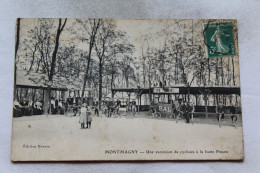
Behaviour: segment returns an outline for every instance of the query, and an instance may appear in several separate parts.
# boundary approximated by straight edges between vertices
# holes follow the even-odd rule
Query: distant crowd
[[[83,100],[83,104],[80,104],[81,100],[75,97],[73,98],[67,98],[66,101],[61,99],[59,100],[52,98],[51,97],[50,108],[48,111],[51,114],[59,114],[75,116],[78,114],[81,116],[80,120],[82,128],[86,127],[81,123],[86,123],[90,128],[91,124],[87,124],[88,120],[92,120],[92,115],[101,116],[105,116],[109,118],[121,116],[119,110],[122,105],[120,100],[118,99],[115,101],[111,100],[107,101],[104,100],[100,102],[91,100],[91,102]],[[166,111],[168,111],[167,115],[163,115],[163,111],[160,110],[158,102],[156,105],[153,101],[150,105],[150,114],[152,118],[161,118],[165,117],[177,119],[176,120],[177,123],[179,119],[185,119],[185,122],[188,123],[193,122],[193,118],[195,113],[195,108],[194,104],[190,101],[186,101],[182,99],[171,100],[168,104],[172,108]],[[25,116],[39,115],[43,114],[43,100],[30,101],[22,100],[19,102],[16,98],[13,103],[13,110],[14,117]],[[131,101],[125,101],[125,112],[129,112],[135,117],[137,110],[137,106],[135,100]],[[216,107],[215,113],[217,113],[219,122],[223,121],[225,109],[224,105],[220,102]],[[236,111],[234,106],[231,106],[230,110],[232,122],[237,120]]]

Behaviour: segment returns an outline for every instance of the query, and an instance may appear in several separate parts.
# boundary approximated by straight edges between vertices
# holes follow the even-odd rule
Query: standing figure
[[[150,108],[150,114],[151,118],[154,118],[155,117],[156,109],[155,111],[155,106],[153,101],[151,101]]]
[[[180,118],[181,119],[184,115],[186,107],[184,101],[180,99],[177,101],[179,101],[177,105],[176,104],[177,109],[177,113],[178,111],[176,118],[176,124]]]
[[[62,100],[59,100],[58,105],[58,113],[60,114],[64,114],[64,109]]]
[[[108,108],[106,102],[103,102],[102,107],[102,117],[103,115],[107,116]]]
[[[34,105],[34,114],[37,115],[41,115],[42,111],[42,103],[37,99]]]
[[[219,125],[221,128],[221,123],[224,119],[224,106],[221,102],[217,105],[219,106],[216,106],[216,112],[218,116],[218,119]]]
[[[119,109],[121,106],[121,101],[118,99],[117,98],[116,105],[116,112],[119,116],[120,114],[119,113]]]
[[[80,117],[79,122],[81,125],[81,129],[84,129],[84,127],[85,129],[84,124],[87,123],[87,114],[86,116],[87,112],[86,104],[84,104],[86,103],[82,104],[82,106],[80,110]]]
[[[170,104],[171,102],[172,114],[172,116],[171,114],[172,118],[175,118],[176,110],[176,106],[174,100],[171,100]]]
[[[132,103],[131,110],[133,114],[134,118],[135,117],[137,108],[136,107],[136,102],[134,100]]]
[[[190,123],[192,109],[193,109],[191,105],[190,104],[190,103],[185,102],[185,107],[184,116],[186,120],[186,123]]]
[[[185,117],[184,116],[185,111],[186,109],[186,105],[184,101],[185,100],[182,100],[179,106],[180,119],[181,118]]]
[[[50,113],[52,114],[56,114],[56,105],[54,97],[52,97],[51,100],[51,108]]]
[[[88,106],[87,110],[86,119],[86,124],[87,126],[85,127],[91,129],[92,115],[94,111],[90,108]]]
[[[219,25],[218,25],[215,32],[211,38],[211,41],[216,43],[216,47],[217,49],[216,51],[223,54],[227,53],[231,50],[230,49],[225,43],[225,39],[223,39],[223,35],[226,36],[230,36],[224,33],[226,32],[223,32],[223,30],[221,30]]]
[[[180,108],[180,104],[178,100],[175,100],[174,102],[175,106],[175,110],[174,111],[175,115],[174,113],[174,118],[177,120],[178,117],[180,113],[179,114]]]
[[[99,102],[97,100],[94,105],[94,107],[95,115],[99,117],[99,108],[98,110]]]

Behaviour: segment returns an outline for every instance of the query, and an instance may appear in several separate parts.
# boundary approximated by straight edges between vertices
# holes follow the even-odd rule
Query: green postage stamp
[[[226,22],[224,23],[212,23],[204,24],[204,35],[207,52],[209,58],[215,57],[232,56],[236,56],[236,50],[234,41],[233,28],[232,22]]]

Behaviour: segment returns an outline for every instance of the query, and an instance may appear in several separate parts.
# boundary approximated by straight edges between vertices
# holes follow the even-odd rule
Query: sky
[[[154,20],[140,19],[136,20],[132,19],[115,19],[116,25],[116,30],[126,32],[126,36],[130,43],[134,45],[135,49],[132,55],[132,57],[140,58],[146,54],[148,43],[150,48],[162,48],[166,39],[170,39],[172,40],[176,39],[181,38],[185,35],[186,39],[187,38],[195,37],[200,39],[193,39],[202,43],[199,44],[203,44],[203,34],[203,25],[204,21],[196,19],[192,20],[183,19],[175,20]],[[79,25],[75,24],[76,19],[68,19],[68,20],[60,38],[60,44],[64,46],[65,45],[70,45],[73,41],[76,47],[84,51],[88,52],[89,45],[86,41],[78,40],[76,36],[78,34],[86,34],[86,31]],[[21,40],[28,39],[28,31],[34,28],[37,23],[37,19],[21,19]],[[55,34],[58,23],[58,19],[54,19],[55,22],[54,25],[53,31]],[[195,29],[191,33],[191,30],[187,29],[184,31],[185,26],[189,27],[194,26]],[[22,53],[20,51],[20,56],[19,58],[23,59]],[[165,33],[169,33],[168,37]],[[71,33],[72,30],[75,33]]]

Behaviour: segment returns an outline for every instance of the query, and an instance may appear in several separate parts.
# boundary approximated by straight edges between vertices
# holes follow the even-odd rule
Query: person
[[[216,105],[216,112],[218,116],[218,121],[220,121],[220,118],[222,122],[224,119],[224,106],[220,101],[217,107]]]
[[[103,101],[102,106],[102,113],[101,118],[104,114],[106,116],[108,109],[107,105],[105,101]]]
[[[72,116],[76,116],[79,110],[79,106],[80,107],[78,103],[78,100],[74,95],[72,104],[72,108],[74,115]]]
[[[88,107],[87,109],[86,118],[86,128],[87,128],[91,129],[91,125],[92,119],[93,110],[90,110],[92,109]]]
[[[184,112],[184,116],[186,120],[186,123],[190,123],[191,116],[192,106],[191,107],[190,103],[186,102],[184,103],[185,105]]]
[[[28,103],[28,115],[31,116],[33,115],[33,101],[31,99]]]
[[[85,103],[83,103],[81,108],[80,111],[80,117],[79,122],[81,125],[81,129],[82,129],[86,128],[84,126],[86,122],[87,124],[87,116],[86,118],[87,114],[86,116],[87,112],[87,109]]]
[[[54,114],[56,113],[56,106],[54,97],[52,97],[51,100],[51,113]]]
[[[20,104],[22,107],[21,106],[22,114],[26,116],[28,115],[28,100],[27,102],[24,98],[23,100]]]
[[[14,117],[22,116],[23,115],[23,111],[22,110],[23,106],[19,103],[17,99],[15,99],[13,103],[13,112],[14,116],[13,114]]]
[[[116,105],[116,111],[117,115],[121,116],[120,115],[119,110],[121,106],[121,101],[118,99],[117,98]]]
[[[191,113],[190,111],[191,119],[191,120],[193,124],[193,119],[195,111],[195,107],[192,101],[191,100],[189,104],[191,107]]]
[[[58,113],[60,114],[64,114],[64,112],[63,101],[61,100],[59,100],[58,105]]]
[[[127,98],[126,105],[126,112],[129,112],[130,108],[130,103],[128,99]]]
[[[172,118],[174,118],[176,111],[176,104],[175,106],[174,100],[171,100],[170,102],[172,110],[171,113],[172,111]],[[174,116],[173,117],[173,115],[174,115]]]
[[[65,113],[67,116],[69,105],[68,100],[68,98],[64,104],[65,109]]]
[[[34,111],[35,115],[40,115],[42,112],[42,103],[37,99],[34,105]]]
[[[73,103],[73,107],[72,107],[74,115],[72,116],[76,116],[78,112],[78,106],[77,105]]]
[[[177,100],[174,100],[173,103],[173,107],[172,105],[173,111],[172,109],[173,113],[173,118],[176,119],[178,114],[179,105]]]
[[[109,112],[110,114],[109,115],[111,119],[112,115],[115,119],[116,107],[113,105],[112,104],[109,108]]]
[[[185,101],[183,100],[181,100],[181,102],[179,106],[179,111],[181,115],[182,118],[183,116],[186,108]]]
[[[131,110],[133,114],[134,118],[135,117],[137,108],[136,107],[136,102],[134,101],[133,100]]]
[[[97,116],[99,116],[99,108],[98,110],[99,102],[97,100],[94,105],[94,109],[96,117]]]
[[[175,106],[179,106],[177,108],[177,113],[178,111],[176,118],[176,123],[179,121],[177,120],[182,118],[184,114],[186,109],[186,104],[185,106],[184,100],[180,99],[179,98],[178,102],[179,100],[178,105]]]
[[[232,104],[230,108],[231,117],[232,123],[232,125],[233,123],[235,128],[236,128],[236,124],[234,123],[236,123],[238,118],[236,113],[236,109],[234,105]]]
[[[175,106],[175,111],[174,109],[175,117],[177,119],[179,114],[180,108],[180,100],[176,99],[174,102]]]
[[[150,108],[150,114],[151,118],[154,118],[155,116],[156,110],[155,109],[155,105],[153,101],[151,101]]]

